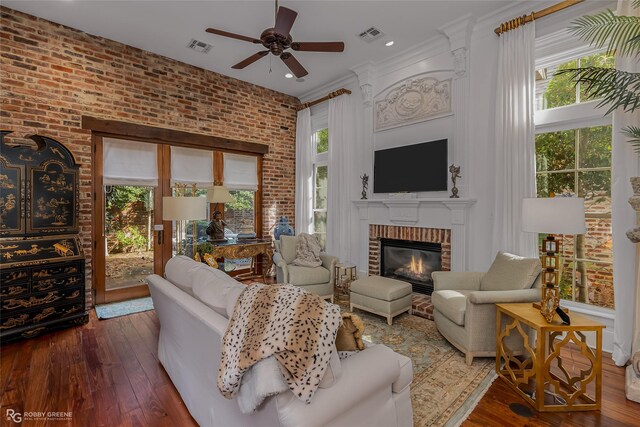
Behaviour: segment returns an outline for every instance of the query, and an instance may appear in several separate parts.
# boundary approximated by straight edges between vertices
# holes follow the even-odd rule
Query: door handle
[[[164,233],[163,230],[159,230],[161,231],[158,231],[158,244],[163,244],[163,237]]]

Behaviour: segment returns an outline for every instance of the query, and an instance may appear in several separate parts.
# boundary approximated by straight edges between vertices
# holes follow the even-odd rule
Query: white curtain
[[[311,146],[311,116],[309,107],[297,112],[296,139],[296,166],[295,211],[295,226],[297,234],[304,232],[311,233],[312,219],[312,185]]]
[[[209,150],[204,150],[171,146],[171,186],[173,187],[176,183],[185,184],[197,184],[198,188],[213,188],[213,152]]]
[[[514,30],[501,34],[499,42],[499,50],[496,103],[495,188],[495,199],[493,233],[493,252],[505,251],[524,256],[537,257],[536,234],[522,232],[522,218],[521,205],[524,198],[536,197],[535,184],[535,151],[533,115],[534,111],[535,75],[535,23],[531,22]]]
[[[636,225],[636,214],[627,202],[632,193],[629,178],[640,175],[639,158],[620,130],[630,125],[640,126],[640,111],[625,113],[618,109],[613,115],[612,174],[612,197],[613,259],[615,311],[613,361],[620,366],[624,365],[633,353],[640,350],[640,276],[636,275],[638,256],[635,245],[627,239],[625,232]],[[631,72],[640,72],[640,66],[635,57],[616,57],[616,68]],[[640,16],[639,10],[632,7],[631,1],[618,1],[618,15]]]
[[[254,156],[239,155],[227,153],[224,153],[224,167],[223,171],[224,179],[224,185],[231,190],[242,190],[257,191],[258,187],[257,164],[257,158]]]
[[[328,119],[328,190],[327,213],[327,232],[326,249],[327,253],[336,256],[343,262],[348,262],[350,254],[350,218],[351,206],[350,181],[351,177],[350,172],[354,167],[353,150],[355,142],[356,128],[354,100],[351,95],[342,95],[329,100]]]
[[[143,186],[154,187],[158,185],[157,152],[157,148],[156,144],[134,141],[109,138],[103,138],[103,181],[104,185],[120,185]]]

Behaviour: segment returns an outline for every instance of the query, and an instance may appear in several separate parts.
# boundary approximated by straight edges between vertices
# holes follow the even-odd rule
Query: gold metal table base
[[[496,304],[496,371],[514,390],[537,410],[542,412],[599,410],[601,406],[602,376],[602,331],[605,326],[576,313],[570,313],[571,325],[564,325],[557,317],[549,324],[529,302],[520,304]],[[573,345],[586,360],[586,366],[573,376],[566,368],[562,348]],[[596,337],[596,349],[589,348],[584,332],[594,332]],[[588,394],[587,387],[595,382],[595,395]],[[544,400],[546,396],[553,398],[551,403]],[[551,372],[555,368],[559,373]]]

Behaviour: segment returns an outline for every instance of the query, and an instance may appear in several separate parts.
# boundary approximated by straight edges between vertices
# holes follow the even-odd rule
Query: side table
[[[602,378],[602,332],[605,326],[575,312],[569,313],[571,325],[564,325],[556,315],[552,323],[548,323],[537,309],[531,303],[516,303],[512,304],[496,304],[496,372],[521,396],[537,410],[542,412],[599,410],[601,406]],[[581,364],[577,374],[572,374],[566,369],[568,364],[562,350],[569,345],[574,346],[586,360],[586,368]],[[509,338],[518,336],[522,338],[523,347],[522,356],[517,357],[514,350],[507,345]],[[587,345],[585,332],[595,333],[596,341],[595,351]],[[587,386],[595,382],[595,393],[590,395],[587,390]],[[552,402],[545,401],[545,395],[554,397]],[[503,326],[503,315],[506,319]]]
[[[345,294],[349,294],[350,285],[356,278],[356,265],[352,264],[341,263],[337,263],[334,268],[334,286],[339,289]],[[341,270],[344,270],[344,275],[341,275]]]

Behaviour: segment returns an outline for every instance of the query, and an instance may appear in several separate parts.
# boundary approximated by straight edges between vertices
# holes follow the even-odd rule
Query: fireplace
[[[442,268],[442,256],[441,258],[442,247],[440,243],[390,239],[383,238],[379,240],[381,245],[380,252],[380,275],[382,276],[406,281],[411,283],[413,287],[413,292],[423,293],[429,295],[433,292],[433,281],[431,275],[432,271],[440,271]]]

